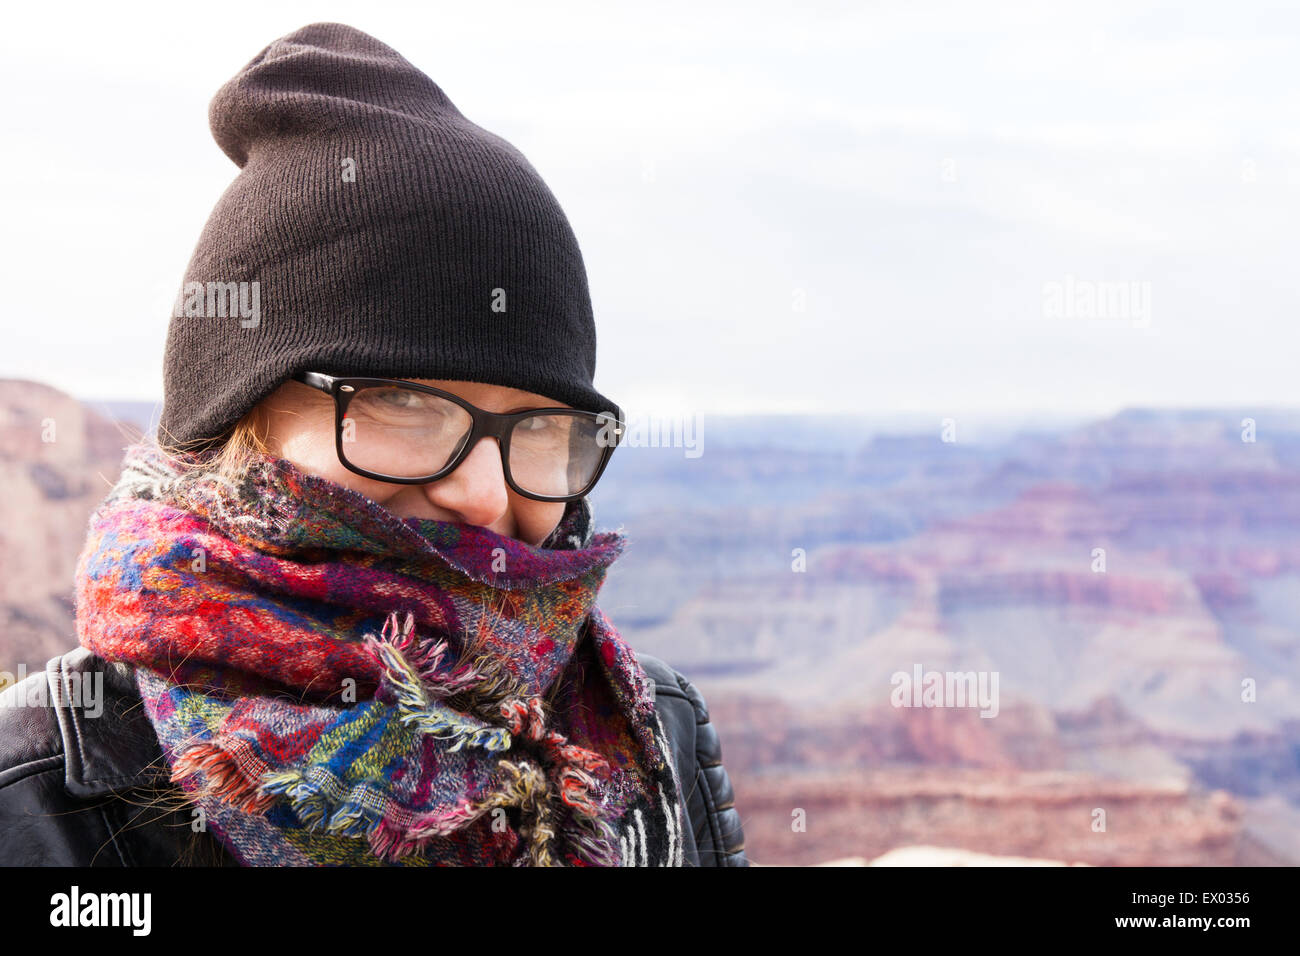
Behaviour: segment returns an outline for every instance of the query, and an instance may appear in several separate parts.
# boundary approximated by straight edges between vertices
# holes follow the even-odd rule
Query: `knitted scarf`
[[[145,709],[171,772],[208,828],[243,865],[684,865],[679,782],[648,679],[631,649],[593,602],[609,566],[625,546],[618,532],[594,535],[587,500],[571,503],[553,535],[540,548],[469,524],[400,517],[369,498],[281,459],[264,456],[235,480],[220,479],[210,469],[179,466],[148,443],[128,447],[120,479],[94,513],[76,572],[79,643],[102,657],[134,665]]]

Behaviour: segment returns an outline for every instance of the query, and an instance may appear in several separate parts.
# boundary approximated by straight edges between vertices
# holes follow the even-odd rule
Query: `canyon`
[[[943,442],[940,428],[802,416],[708,418],[709,442],[698,456],[646,443],[620,448],[592,498],[598,525],[629,539],[601,592],[600,607],[636,649],[662,657],[701,689],[718,732],[753,861],[770,866],[898,859],[1008,859],[1101,865],[1300,864],[1300,415],[1269,409],[1129,410],[1102,419],[996,429],[958,427],[959,442]],[[39,383],[4,380],[0,393],[0,670],[32,669],[76,644],[71,578],[90,512],[110,487],[126,443],[150,426],[153,408],[76,399]],[[894,706],[891,677],[917,671],[981,675],[998,698],[995,716],[968,706]]]

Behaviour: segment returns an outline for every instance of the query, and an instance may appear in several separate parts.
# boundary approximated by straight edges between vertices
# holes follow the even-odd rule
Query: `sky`
[[[877,415],[1106,414],[1129,406],[1299,406],[1300,254],[1300,13],[1284,3],[1003,2],[797,3],[291,3],[25,5],[8,11],[0,43],[0,138],[5,180],[0,272],[6,290],[0,376],[39,379],[84,398],[160,399],[162,352],[171,305],[203,223],[237,170],[210,138],[206,106],[217,89],[271,41],[312,21],[342,21],[382,39],[434,79],[468,118],[515,144],[542,174],[572,222],[586,262],[598,329],[597,388],[635,413],[856,412]]]

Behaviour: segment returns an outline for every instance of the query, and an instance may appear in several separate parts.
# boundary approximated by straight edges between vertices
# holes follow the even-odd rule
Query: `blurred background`
[[[1300,215],[1300,12],[1282,3],[908,3],[408,4],[264,3],[44,7],[9,12],[0,44],[0,134],[7,183],[0,267],[6,298],[0,354],[0,670],[32,669],[75,645],[71,576],[90,512],[112,483],[126,441],[157,419],[167,318],[200,228],[236,170],[210,138],[206,105],[216,89],[272,40],[312,21],[344,21],[387,42],[433,78],[467,117],[519,147],[556,193],[583,247],[600,334],[597,387],[628,410],[633,431],[592,496],[599,524],[629,536],[599,603],[634,646],[664,658],[701,688],[718,729],[754,863],[1042,861],[1115,865],[1300,864],[1300,301],[1294,225]],[[972,674],[997,688],[996,716],[968,706],[896,706],[897,674]]]

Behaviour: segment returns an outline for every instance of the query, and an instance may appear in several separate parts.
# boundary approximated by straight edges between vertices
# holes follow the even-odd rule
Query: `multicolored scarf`
[[[593,602],[608,568],[625,546],[620,533],[594,535],[587,500],[571,503],[553,535],[540,548],[469,524],[399,517],[370,498],[278,458],[264,457],[233,481],[209,469],[178,466],[148,443],[128,447],[120,479],[94,514],[76,575],[79,643],[106,659],[130,662],[174,780],[186,791],[208,829],[245,865],[684,865],[679,781],[655,706],[653,688],[631,649]]]

